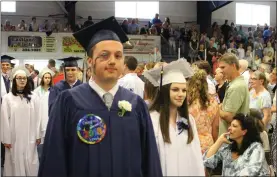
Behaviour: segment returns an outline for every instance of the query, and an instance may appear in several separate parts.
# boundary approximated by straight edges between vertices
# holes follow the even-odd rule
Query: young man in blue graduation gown
[[[65,63],[64,64],[65,80],[63,80],[57,83],[57,84],[50,88],[49,100],[48,105],[49,103],[49,112],[53,103],[59,94],[63,91],[70,88],[75,87],[83,83],[79,80],[77,78],[78,65],[77,60],[82,59],[78,57],[67,57],[69,58],[58,59],[61,60]]]
[[[95,177],[99,176],[106,177],[139,177],[146,176],[153,177],[162,176],[160,162],[152,125],[147,107],[143,99],[128,90],[118,86],[117,81],[122,72],[124,64],[123,47],[122,43],[128,41],[127,37],[118,24],[114,17],[112,17],[82,30],[74,34],[75,37],[86,50],[89,57],[88,62],[93,69],[94,80],[63,92],[58,97],[54,103],[51,111],[45,139],[44,147],[38,177],[59,177],[70,176]]]

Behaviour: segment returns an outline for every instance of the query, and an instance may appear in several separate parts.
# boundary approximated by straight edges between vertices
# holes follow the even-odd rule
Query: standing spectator
[[[81,30],[83,27],[82,23],[79,21],[75,24],[75,29],[71,29],[74,31],[74,30],[77,31]]]
[[[239,62],[236,56],[232,54],[226,53],[219,60],[219,68],[221,68],[224,79],[228,80],[229,84],[226,90],[225,96],[222,104],[220,110],[220,115],[221,119],[219,129],[219,135],[220,135],[227,132],[227,129],[232,121],[234,116],[238,113],[242,113],[245,114],[249,113],[249,93],[248,88],[244,80],[243,76],[240,75],[239,68]]]
[[[248,37],[248,39],[246,41],[245,45],[245,49],[246,51],[248,47],[251,46],[251,49],[255,48],[254,47],[253,38],[252,37]]]
[[[219,116],[219,107],[216,99],[211,99],[208,93],[208,84],[206,79],[207,75],[204,70],[198,70],[191,78],[187,84],[188,85],[187,92],[188,104],[189,108],[189,112],[193,117],[195,119],[198,135],[199,136],[202,153],[204,153],[216,140],[218,136]]]
[[[158,35],[157,29],[153,24],[149,30],[149,35],[156,36]]]
[[[273,54],[274,54],[274,50],[270,41],[267,42],[267,47],[264,48],[263,53],[264,56],[268,55],[269,51],[270,52]]]
[[[170,26],[169,33],[169,54],[176,54],[176,45],[177,35],[177,31],[176,31],[171,27]]]
[[[227,48],[225,43],[223,43],[220,47],[218,53],[219,53],[219,57],[220,56],[224,55],[227,51]]]
[[[250,37],[254,37],[253,36],[252,28],[250,27],[248,27],[248,33],[247,31],[246,35],[248,38]]]
[[[122,30],[127,34],[129,34],[128,29],[128,20],[126,19],[124,19],[121,25]]]
[[[250,72],[249,74],[248,67],[248,61],[244,59],[240,60],[239,61],[239,69],[240,75],[244,77],[245,83],[246,83],[248,88],[249,88]]]
[[[247,40],[246,39],[246,35],[242,28],[242,25],[239,26],[238,35],[240,35],[243,41]]]
[[[225,91],[228,85],[228,82],[225,81],[223,76],[222,71],[220,68],[217,68],[215,72],[215,81],[217,82],[216,89],[217,95],[219,99],[218,102],[221,103],[223,102],[225,94]]]
[[[48,62],[48,66],[47,64],[48,69],[52,70],[55,74],[56,72],[56,67],[55,69],[56,63],[54,59],[49,59]]]
[[[249,49],[246,53],[246,54],[244,59],[248,61],[248,68],[252,68],[252,67],[254,60],[252,56],[252,53]]]
[[[42,32],[46,32],[51,30],[48,20],[47,19],[43,21],[45,22],[39,26],[39,31]]]
[[[139,27],[137,23],[136,25],[136,20],[134,19],[133,18],[131,24],[128,25],[128,31],[129,33],[127,34],[131,34],[135,35],[139,34]]]
[[[275,119],[275,127],[273,131],[272,138],[272,146],[271,151],[272,149],[271,153],[272,161],[273,168],[275,171],[275,175],[277,172],[277,122]],[[275,95],[273,101],[273,105],[271,109],[271,112],[275,114],[271,115],[276,118],[276,95],[277,95],[275,91]]]
[[[83,26],[84,28],[94,24],[93,20],[92,22],[92,17],[90,16],[89,15],[87,21],[84,22]]]
[[[198,56],[198,60],[205,60],[205,51],[204,44],[202,43],[200,43],[199,47]]]
[[[67,22],[64,29],[64,32],[72,32],[72,29],[70,23]]]
[[[245,56],[245,51],[243,47],[243,44],[241,43],[240,42],[239,47],[237,50],[238,52],[239,57],[238,55],[239,59],[243,59]]]
[[[38,70],[34,70],[33,74],[31,75],[33,79],[34,85],[34,89],[36,89],[40,84],[39,71]]]
[[[165,40],[168,41],[170,36],[170,33],[171,25],[169,17],[166,17],[165,20],[162,25],[162,29],[161,33]]]
[[[210,95],[210,96],[214,97],[216,93],[215,83],[211,75],[212,75],[212,69],[210,65],[207,61],[198,61],[200,62],[195,62],[196,66],[197,64],[197,69],[201,69],[205,70],[207,74],[207,78],[206,78],[208,85],[208,92]]]
[[[138,62],[136,58],[132,56],[125,56],[124,63],[124,68],[123,72],[124,76],[118,80],[119,85],[125,88],[138,95],[143,99],[144,95],[144,82],[139,78],[135,72],[136,68],[137,68]]]
[[[190,50],[189,53],[189,57],[191,61],[191,63],[195,62],[198,55],[198,51],[199,43],[196,37],[197,36],[192,36],[192,37],[189,43]]]
[[[20,24],[18,24],[18,31],[27,31],[27,25],[24,20],[21,20]]]
[[[259,58],[262,58],[263,56],[263,48],[262,39],[257,37],[254,43],[255,56],[256,55],[258,55]]]
[[[214,39],[219,39],[221,36],[221,31],[217,23],[218,22],[214,22],[212,26],[212,37],[216,38]]]
[[[61,64],[59,70],[58,74],[57,72],[56,74],[53,78],[53,83],[54,85],[65,79],[64,64]]]
[[[59,32],[60,31],[60,27],[59,20],[58,19],[54,19],[56,20],[52,23],[51,27],[51,31],[54,32]]]
[[[237,36],[237,29],[234,23],[232,21],[231,26],[231,30],[229,32],[229,36],[228,36],[230,40],[231,35],[233,37],[235,37]]]
[[[29,31],[38,32],[39,30],[39,26],[36,21],[36,17],[32,17],[32,21],[29,26]]]
[[[271,120],[271,107],[272,103],[271,102],[271,98],[270,93],[266,90],[267,86],[267,80],[265,74],[259,71],[256,71],[251,75],[250,82],[252,90],[250,92],[250,106],[248,107],[256,109],[262,114],[263,120],[262,120],[266,129],[267,125],[268,126]]]
[[[255,38],[259,37],[258,38],[262,37],[263,33],[263,31],[261,29],[259,24],[257,24],[256,29],[253,34],[254,39]]]
[[[263,33],[263,38],[265,43],[267,43],[269,40],[272,34],[273,28],[272,27],[268,28],[266,30],[266,27]]]
[[[10,21],[8,20],[6,20],[5,24],[3,28],[4,28],[4,31],[15,31],[15,30],[14,26],[12,26]]]
[[[158,34],[158,36],[161,32],[162,22],[159,18],[159,14],[158,13],[154,15],[156,16],[151,20],[151,24],[155,26]]]
[[[29,64],[25,64],[25,68],[29,71],[30,75],[30,76],[27,77],[28,81],[28,84],[30,84],[30,87],[28,87],[32,90],[30,91],[33,91],[35,87],[34,82],[32,77],[32,73],[34,73],[34,66]]]
[[[216,55],[217,50],[214,46],[214,41],[215,40],[211,39],[209,45],[209,47],[207,49],[207,60],[212,68],[213,65],[212,60],[212,57]]]
[[[224,40],[227,41],[229,37],[229,34],[231,30],[231,28],[228,24],[228,20],[225,20],[225,23],[221,26],[221,30],[224,37]]]
[[[276,83],[277,83],[276,68],[277,67],[275,67],[270,74],[269,78],[269,82],[267,88],[267,89],[270,93],[271,95],[272,100],[276,91],[277,87]]]

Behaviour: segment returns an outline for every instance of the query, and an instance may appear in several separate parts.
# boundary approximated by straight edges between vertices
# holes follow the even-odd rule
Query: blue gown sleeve
[[[159,177],[157,176],[163,177],[162,173],[159,155],[155,138],[154,133],[153,127],[149,112],[147,106],[144,101],[140,98],[138,99],[140,105],[142,105],[139,111],[138,109],[139,116],[141,120],[141,137],[142,163],[142,170],[143,176],[152,177]]]
[[[57,98],[59,92],[57,88],[54,86],[55,87],[51,87],[49,91],[50,91],[49,95],[48,106],[49,109],[48,110],[49,116],[50,114],[50,110],[52,106],[52,105]]]
[[[39,169],[38,177],[64,177],[68,176],[67,173],[67,147],[66,128],[66,122],[65,118],[67,114],[68,106],[68,98],[66,95],[69,93],[66,91],[61,93],[53,104],[52,110],[50,112],[49,116],[49,120],[47,128],[42,156]]]

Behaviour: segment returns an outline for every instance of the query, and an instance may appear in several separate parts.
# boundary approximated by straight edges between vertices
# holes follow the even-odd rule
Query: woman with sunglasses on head
[[[256,126],[254,118],[250,116],[246,116],[242,114],[237,114],[233,119],[227,133],[222,134],[217,140],[204,155],[204,166],[214,169],[222,160],[222,176],[268,176],[270,172],[269,171],[269,167],[267,163],[265,158],[265,154],[259,132]]]
[[[32,93],[28,81],[29,72],[23,67],[18,67],[13,69],[11,74],[12,82],[12,91],[3,97],[1,108],[1,140],[6,148],[5,159],[4,176],[37,176],[39,164],[38,160],[37,147],[40,143],[40,132],[39,128],[40,126],[39,103],[38,97]]]
[[[40,108],[41,126],[40,128],[42,132],[41,133],[42,140],[40,145],[38,147],[38,151],[39,159],[40,159],[42,151],[42,148],[46,131],[47,126],[49,117],[48,116],[48,100],[50,91],[49,91],[51,86],[52,88],[53,84],[53,77],[55,73],[51,70],[47,68],[45,68],[40,72],[39,77],[41,81],[40,82],[40,86],[35,89],[34,92],[39,98],[40,102],[39,103]]]
[[[249,108],[253,108],[258,110],[262,115],[262,120],[264,124],[265,128],[266,128],[270,125],[271,119],[271,109],[272,103],[271,96],[267,89],[266,90],[268,83],[265,75],[266,74],[260,71],[256,71],[250,75],[250,85],[252,89],[250,91],[250,103]]]
[[[189,115],[186,94],[187,89],[186,78],[193,76],[193,71],[188,62],[185,60],[180,59],[160,68],[152,69],[143,73],[146,79],[150,81],[156,87],[160,86],[160,89],[150,106],[150,114],[153,126],[159,153],[163,176],[203,176],[205,175],[200,144],[197,131],[196,124],[193,117]]]

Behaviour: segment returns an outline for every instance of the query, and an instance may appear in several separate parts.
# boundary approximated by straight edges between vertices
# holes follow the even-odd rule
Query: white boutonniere
[[[130,102],[123,100],[118,102],[118,106],[120,110],[118,113],[119,116],[122,117],[123,117],[126,111],[127,111],[131,112],[132,108],[132,104],[131,106]]]

